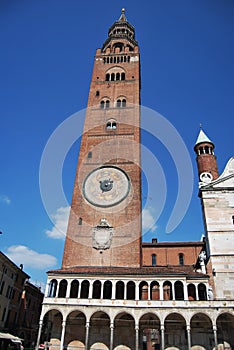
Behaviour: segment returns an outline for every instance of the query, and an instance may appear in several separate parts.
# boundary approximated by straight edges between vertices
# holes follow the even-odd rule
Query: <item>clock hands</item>
[[[103,194],[103,192],[107,192],[110,191],[113,187],[113,181],[109,178],[110,179],[106,179],[99,181],[100,185],[100,190],[101,188]]]

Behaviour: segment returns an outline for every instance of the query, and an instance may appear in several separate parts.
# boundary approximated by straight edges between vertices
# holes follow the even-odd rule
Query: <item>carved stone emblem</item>
[[[101,219],[99,223],[93,230],[93,248],[97,249],[98,250],[102,250],[109,249],[111,245],[112,241],[113,231],[113,227],[110,226],[110,225],[104,217],[103,219]]]

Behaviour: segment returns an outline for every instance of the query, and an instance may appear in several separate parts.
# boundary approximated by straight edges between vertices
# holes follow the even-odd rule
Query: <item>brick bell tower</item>
[[[214,153],[214,148],[215,148],[214,144],[207,136],[201,128],[196,143],[194,147],[194,150],[197,156],[196,158],[198,171],[198,175],[201,182],[206,182],[208,183],[213,180],[218,179],[219,175],[216,157]]]
[[[62,267],[67,268],[75,266],[122,267],[141,267],[141,175],[140,152],[140,58],[138,44],[135,38],[135,31],[132,25],[127,21],[124,8],[122,13],[119,19],[109,28],[108,37],[101,49],[97,49],[95,57],[84,127],[79,156],[63,258]]]

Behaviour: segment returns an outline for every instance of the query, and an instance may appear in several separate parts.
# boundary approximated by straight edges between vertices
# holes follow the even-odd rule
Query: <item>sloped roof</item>
[[[195,146],[201,143],[205,143],[207,142],[213,144],[213,143],[204,132],[201,128],[197,139],[197,140],[195,144]]]
[[[63,274],[68,274],[95,275],[99,276],[110,275],[113,277],[114,275],[119,276],[124,276],[128,275],[135,276],[155,276],[155,278],[158,276],[180,276],[199,278],[209,277],[208,276],[198,272],[194,271],[194,267],[191,265],[166,265],[168,266],[144,267],[139,268],[119,267],[80,267],[76,266],[72,267],[49,271],[48,273]]]

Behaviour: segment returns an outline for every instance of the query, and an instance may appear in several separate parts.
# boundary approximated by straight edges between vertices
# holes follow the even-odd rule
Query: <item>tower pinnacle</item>
[[[121,21],[126,22],[127,20],[125,14],[125,8],[122,8],[122,13],[119,19],[119,21]]]

